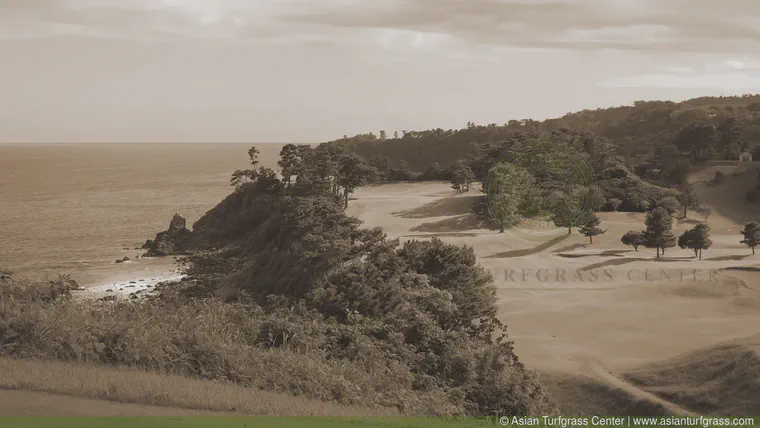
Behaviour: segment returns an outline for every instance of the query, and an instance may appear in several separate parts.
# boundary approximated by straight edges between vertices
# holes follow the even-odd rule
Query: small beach
[[[162,258],[141,258],[119,263],[113,263],[113,266],[100,266],[80,273],[81,281],[77,281],[83,289],[82,296],[103,297],[111,295],[125,297],[135,293],[142,294],[151,292],[157,284],[168,281],[177,281],[183,277],[179,271],[175,257],[166,257]]]

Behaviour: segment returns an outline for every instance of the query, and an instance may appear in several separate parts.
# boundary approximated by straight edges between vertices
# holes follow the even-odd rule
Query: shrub
[[[177,284],[157,286],[157,295],[142,301],[82,302],[56,294],[47,297],[27,296],[11,281],[2,282],[0,305],[0,334],[14,331],[0,355],[115,365],[229,382],[272,391],[282,391],[347,404],[395,408],[410,414],[470,415],[556,413],[556,409],[535,377],[521,365],[496,314],[496,295],[491,276],[478,264],[472,248],[448,245],[437,239],[427,242],[387,240],[381,229],[359,229],[359,221],[344,214],[339,201],[320,196],[276,197],[243,187],[199,221],[192,240],[201,243],[202,250],[185,260],[191,278]]]
[[[657,202],[656,207],[660,208],[664,208],[668,213],[668,214],[672,215],[681,210],[682,206],[678,199],[672,196],[661,199]]]

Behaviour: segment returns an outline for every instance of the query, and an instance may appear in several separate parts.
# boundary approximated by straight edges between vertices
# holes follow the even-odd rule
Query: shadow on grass
[[[607,250],[609,251],[604,251],[600,253],[573,254],[565,253],[555,253],[558,257],[569,258],[599,257],[623,257],[623,254],[632,251],[630,250]]]
[[[590,244],[575,244],[569,246],[558,249],[552,252],[553,254],[563,253],[575,250],[578,249],[585,248]]]
[[[450,233],[432,233],[428,234],[406,235],[402,237],[407,238],[428,238],[437,237],[441,238],[444,237],[459,238],[470,237],[474,237],[479,236],[475,233],[459,233],[454,232]]]
[[[425,223],[410,229],[411,232],[434,233],[441,233],[462,232],[481,228],[483,225],[481,220],[474,214],[465,214],[459,216],[446,219],[437,222]]]
[[[732,255],[734,256],[723,256],[706,259],[704,260],[711,261],[741,261],[751,256],[749,255],[745,255],[741,256],[737,255]]]
[[[456,216],[460,216],[465,214],[472,213],[472,208],[478,196],[464,196],[462,197],[455,197],[440,199],[409,210],[391,213],[395,216],[410,219],[421,219],[433,217]]]
[[[569,235],[563,235],[532,248],[511,251],[500,253],[485,257],[485,258],[490,259],[494,259],[513,258],[526,256],[535,254],[543,251],[567,239],[568,239]]]

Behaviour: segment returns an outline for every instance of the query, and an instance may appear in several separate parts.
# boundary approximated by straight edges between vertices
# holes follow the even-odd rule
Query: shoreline
[[[174,273],[166,276],[151,277],[150,279],[133,277],[128,279],[118,279],[110,282],[110,283],[86,287],[80,291],[80,295],[96,298],[101,298],[109,296],[121,297],[125,298],[134,295],[148,294],[154,291],[156,286],[161,283],[178,281],[184,278],[184,275]]]
[[[178,281],[185,277],[179,271],[176,255],[167,257],[153,258],[145,257],[120,263],[112,263],[93,267],[89,270],[72,273],[72,278],[77,281],[81,288],[76,293],[79,297],[90,298],[101,298],[111,296],[118,298],[124,298],[151,293],[159,283]],[[80,282],[79,277],[83,278]]]

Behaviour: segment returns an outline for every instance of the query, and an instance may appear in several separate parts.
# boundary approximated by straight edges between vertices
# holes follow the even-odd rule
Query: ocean
[[[17,276],[35,279],[50,279],[66,273],[84,287],[125,286],[168,278],[176,274],[173,259],[133,259],[145,251],[136,249],[158,232],[166,230],[173,215],[178,212],[187,219],[188,227],[231,192],[229,177],[234,170],[250,167],[247,152],[252,144],[0,144],[0,268],[13,271]],[[257,144],[262,165],[275,168],[283,144]],[[132,261],[120,265],[113,262],[128,256]]]

